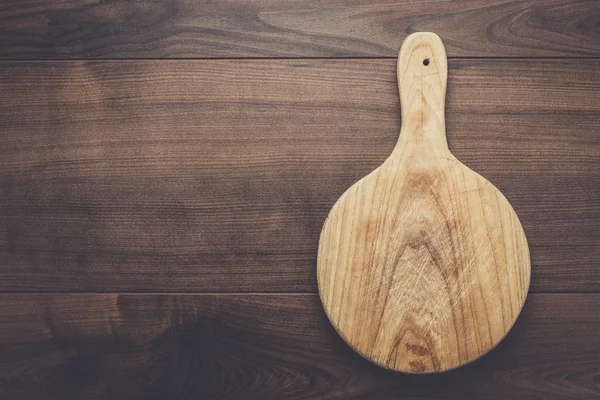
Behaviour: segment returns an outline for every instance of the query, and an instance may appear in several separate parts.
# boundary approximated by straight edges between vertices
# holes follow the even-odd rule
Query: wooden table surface
[[[0,4],[0,399],[189,399],[252,400],[333,399],[377,400],[396,399],[443,400],[600,399],[600,2],[594,0],[326,1],[227,0],[223,1],[9,0]],[[433,376],[408,376],[378,368],[348,349],[328,323],[316,292],[316,255],[320,229],[332,204],[351,184],[379,165],[393,149],[401,124],[395,73],[395,55],[403,39],[412,31],[434,31],[443,38],[449,57],[447,125],[449,147],[459,159],[494,183],[514,205],[529,240],[532,265],[531,291],[521,316],[505,340],[487,356],[461,369]]]

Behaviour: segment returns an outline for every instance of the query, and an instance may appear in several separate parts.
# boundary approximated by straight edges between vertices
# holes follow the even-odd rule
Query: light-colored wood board
[[[503,194],[490,182],[460,162],[449,150],[446,135],[445,107],[447,76],[447,56],[441,39],[433,33],[420,32],[410,35],[402,45],[398,56],[397,75],[402,114],[402,126],[398,142],[388,158],[377,168],[350,187],[336,202],[325,221],[320,237],[317,265],[319,292],[325,310],[334,327],[352,348],[375,363],[393,370],[415,373],[442,372],[462,366],[486,354],[504,338],[518,317],[528,291],[531,273],[529,250],[526,237],[517,215]]]

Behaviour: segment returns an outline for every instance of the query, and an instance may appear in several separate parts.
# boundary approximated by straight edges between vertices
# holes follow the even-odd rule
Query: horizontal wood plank
[[[397,139],[400,123],[394,60],[255,60],[63,62],[0,62],[0,291],[316,291],[316,251],[320,229],[333,202],[355,181],[370,172],[388,156]],[[450,62],[447,107],[447,127],[450,149],[467,165],[493,182],[511,201],[524,226],[532,251],[532,291],[595,291],[600,289],[600,80],[597,60],[494,61],[490,60],[454,60]]]
[[[353,57],[394,56],[407,34],[416,31],[434,31],[442,37],[450,56],[534,57],[543,56],[600,56],[600,38],[598,30],[600,3],[594,0],[466,0],[452,1],[420,0],[396,1],[341,0],[333,3],[320,0],[285,1],[273,0],[254,1],[250,0],[207,1],[175,0],[141,1],[95,0],[13,0],[4,2],[0,8],[0,59],[96,58],[145,58],[186,57],[197,58],[230,57]]]
[[[600,397],[600,318],[598,294],[531,294],[515,327],[498,347],[482,358],[460,369],[434,376],[411,376],[384,370],[363,359],[346,346],[326,320],[317,295],[206,295],[2,294],[0,302],[0,397],[13,400],[49,398],[66,399],[248,399],[275,400],[324,398],[351,400],[387,399],[486,400],[526,399],[565,400],[588,400]]]

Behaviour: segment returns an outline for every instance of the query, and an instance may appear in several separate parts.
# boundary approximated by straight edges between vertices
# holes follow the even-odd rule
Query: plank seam
[[[270,61],[287,60],[291,61],[316,60],[396,60],[397,56],[388,56],[366,57],[356,56],[358,57],[216,57],[212,58],[192,57],[152,58],[43,58],[39,59],[31,58],[0,58],[0,63],[9,62],[101,62],[108,61],[112,62],[117,61],[133,62],[142,61],[241,61],[245,60],[252,61]],[[471,56],[456,56],[454,57],[448,57],[448,61],[457,60],[478,60],[501,61],[528,61],[551,60],[600,60],[600,56],[551,56],[527,57]]]
[[[318,296],[318,292],[252,292],[234,291],[230,292],[222,291],[214,291],[196,292],[192,291],[188,292],[172,292],[164,291],[160,292],[152,291],[147,292],[143,291],[135,292],[137,291],[0,291],[0,295],[8,294],[29,295],[59,295],[63,294],[100,295],[172,295],[176,296],[187,295],[205,295],[209,296],[220,295],[235,296],[239,295],[260,296],[267,296],[276,295],[285,296],[289,295],[308,296]],[[585,294],[600,294],[600,288],[599,290],[569,291],[530,291],[527,295],[550,294],[562,295]]]

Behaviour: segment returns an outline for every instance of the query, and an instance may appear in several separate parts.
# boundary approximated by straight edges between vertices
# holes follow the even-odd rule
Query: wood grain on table
[[[597,377],[600,372],[600,337],[599,294],[534,294],[529,296],[523,314],[504,341],[485,357],[460,369],[433,376],[413,376],[385,370],[360,357],[343,342],[328,323],[316,294],[266,294],[244,295],[210,294],[127,294],[3,294],[0,303],[0,360],[1,392],[6,399],[81,398],[154,399],[257,399],[268,400],[293,399],[418,399],[427,400],[484,399],[495,400],[518,399],[597,399]]]
[[[226,61],[0,62],[0,135],[3,145],[0,149],[0,226],[6,232],[1,243],[0,289],[10,291],[316,291],[316,254],[320,230],[331,205],[349,186],[386,160],[398,138],[400,119],[394,60],[240,60]],[[449,146],[457,158],[495,184],[504,193],[519,215],[530,243],[533,266],[531,291],[593,291],[600,286],[600,181],[600,71],[598,60],[489,61],[451,60],[446,115]]]
[[[600,35],[597,24],[600,18],[600,3],[595,0],[466,0],[449,1],[429,0],[342,0],[331,2],[320,0],[283,1],[275,0],[234,0],[218,1],[166,0],[145,1],[93,0],[11,0],[0,6],[0,58],[8,59],[99,58],[181,58],[280,57],[395,57],[405,36],[416,31],[433,31],[442,37],[450,57],[543,57],[600,56]]]
[[[579,0],[339,1],[224,1],[8,0],[0,8],[0,399],[151,399],[290,400],[295,399],[594,400],[600,397],[600,125],[600,2]],[[447,374],[414,377],[383,370],[358,356],[344,344],[327,321],[316,293],[316,260],[319,231],[332,204],[350,185],[382,163],[393,148],[401,125],[395,71],[395,53],[409,32],[431,30],[443,38],[450,58],[446,115],[449,148],[462,162],[495,184],[514,206],[529,240],[532,266],[531,294],[515,327],[499,347],[475,363]]]

